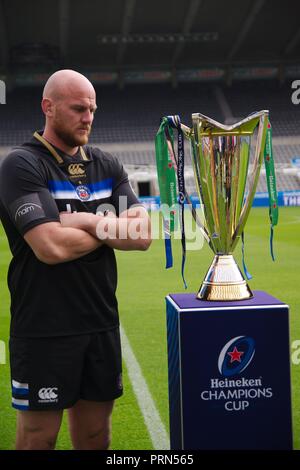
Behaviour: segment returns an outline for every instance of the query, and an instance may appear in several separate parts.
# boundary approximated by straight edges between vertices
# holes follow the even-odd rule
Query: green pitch
[[[166,271],[164,267],[164,246],[162,240],[154,240],[148,252],[118,252],[119,287],[118,293],[121,322],[137,359],[163,423],[168,430],[168,406],[167,353],[164,297],[171,292],[180,292],[184,291],[180,273],[181,259],[181,246],[177,239],[173,244],[174,268]],[[248,269],[254,277],[249,283],[252,289],[264,290],[290,305],[291,352],[294,360],[292,367],[294,447],[300,450],[300,321],[298,314],[300,299],[299,287],[300,283],[300,208],[280,208],[279,226],[275,230],[275,246],[276,263],[272,262],[269,252],[269,239],[268,210],[258,208],[251,211],[246,227],[246,260]],[[124,365],[124,376],[125,394],[116,404],[113,416],[113,432],[112,449],[152,449],[152,444]],[[0,449],[14,449],[15,411],[11,407],[10,384],[8,364],[0,364]],[[0,230],[0,340],[6,344],[6,358],[8,363],[7,341],[9,326],[9,299],[6,283],[7,267],[10,257],[5,234]],[[202,250],[188,251],[186,266],[186,278],[188,285],[188,292],[196,292],[212,259],[212,252],[205,244]],[[59,436],[57,449],[71,449],[65,420]],[[240,245],[235,252],[235,257],[241,267]]]

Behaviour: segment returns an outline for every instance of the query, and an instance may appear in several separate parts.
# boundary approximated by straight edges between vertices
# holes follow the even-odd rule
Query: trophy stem
[[[197,295],[197,298],[202,300],[217,301],[225,301],[244,300],[253,297],[253,295],[249,287],[232,255],[228,254],[229,255],[215,255],[214,259],[208,271]]]

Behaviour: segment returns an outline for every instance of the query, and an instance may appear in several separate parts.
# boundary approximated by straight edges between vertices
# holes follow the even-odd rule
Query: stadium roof
[[[113,71],[155,68],[177,69],[212,64],[219,65],[244,64],[300,64],[300,2],[296,0],[275,1],[267,0],[150,0],[54,0],[50,2],[46,0],[0,0],[0,71],[5,72],[19,68],[34,67],[41,69],[63,67],[83,67],[106,71]]]

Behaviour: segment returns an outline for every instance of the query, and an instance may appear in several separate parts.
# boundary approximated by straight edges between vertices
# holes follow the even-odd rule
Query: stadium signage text
[[[300,206],[300,190],[291,190],[289,191],[278,191],[278,206]],[[160,209],[160,198],[157,196],[150,197],[139,197],[140,202],[142,202],[148,210],[152,211],[156,211]],[[257,192],[254,198],[253,203],[253,207],[269,207],[269,197],[267,192]],[[192,206],[196,208],[202,208],[198,197],[191,196]],[[185,204],[185,208],[187,208],[188,204]]]
[[[284,202],[284,206],[300,206],[300,194],[298,195],[292,196],[284,195],[283,198]]]

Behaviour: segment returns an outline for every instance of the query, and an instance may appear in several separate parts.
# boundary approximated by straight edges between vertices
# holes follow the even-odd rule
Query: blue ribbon
[[[242,242],[242,260],[244,273],[247,279],[248,280],[252,279],[252,275],[248,272],[245,262],[245,258],[244,241],[244,233],[243,231],[241,236]]]
[[[171,268],[173,265],[172,246],[171,241],[171,237],[169,223],[165,219],[163,220],[164,230],[165,252],[166,258],[166,269]]]
[[[180,209],[181,240],[182,248],[182,256],[181,273],[185,289],[188,287],[185,280],[184,273],[186,257],[186,246],[185,231],[184,214],[185,192],[184,169],[184,138],[183,133],[181,127],[180,117],[177,115],[174,116],[167,116],[168,122],[170,126],[177,129],[178,137],[178,154],[177,169],[178,191],[178,201]]]
[[[270,239],[270,249],[272,260],[275,261],[275,258],[273,248],[273,239],[274,227],[271,223]]]
[[[171,268],[173,265],[173,261],[172,250],[171,241],[170,237],[168,238],[165,237],[165,245],[166,263],[166,269]]]

